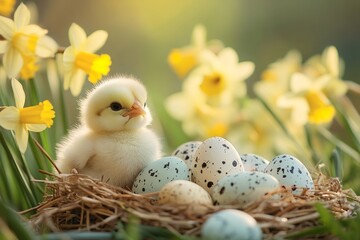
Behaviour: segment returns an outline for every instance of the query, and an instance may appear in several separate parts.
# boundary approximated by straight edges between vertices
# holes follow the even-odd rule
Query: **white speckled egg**
[[[211,194],[213,188],[218,181],[218,180],[227,175],[243,171],[244,169],[242,162],[238,153],[231,143],[225,139],[220,137],[213,137],[204,141],[198,148],[195,155],[194,164],[192,170],[191,168],[192,173],[193,181],[202,187]]]
[[[245,154],[241,154],[240,157],[242,161],[245,171],[256,171],[263,172],[269,163],[269,161],[262,157],[255,154],[249,153]]]
[[[279,181],[274,177],[268,174],[261,172],[251,172],[246,171],[226,176],[218,181],[218,182],[214,188],[212,197],[213,197],[215,204],[226,205],[236,205],[240,207],[244,207],[249,204],[255,201],[259,200],[265,195],[270,192],[274,191],[280,187]]]
[[[175,204],[179,205],[183,204],[208,205],[212,205],[212,200],[208,192],[198,185],[192,182],[183,180],[176,180],[166,184],[165,186],[160,189],[158,203],[161,204]]]
[[[196,151],[201,144],[203,142],[199,141],[191,141],[183,144],[176,148],[176,149],[171,155],[178,157],[183,160],[187,165],[189,169],[192,169],[194,156],[196,152]]]
[[[269,164],[266,168],[264,172],[269,174],[273,176],[278,179],[281,185],[291,189],[294,194],[301,194],[303,188],[314,189],[314,184],[310,174],[307,168],[303,164],[303,163],[293,156],[287,154],[283,154],[275,157]]]
[[[245,212],[233,209],[227,209],[215,213],[209,217],[203,225],[201,229],[201,235],[203,239],[210,240],[218,240],[222,239],[231,240],[258,240],[262,239],[262,232],[259,226],[254,218]]]
[[[145,193],[154,192],[158,192],[166,184],[172,181],[177,180],[190,180],[189,170],[184,161],[177,157],[173,156],[164,157],[156,161],[152,162],[148,165],[139,173],[134,182],[132,189],[133,192],[138,194]]]

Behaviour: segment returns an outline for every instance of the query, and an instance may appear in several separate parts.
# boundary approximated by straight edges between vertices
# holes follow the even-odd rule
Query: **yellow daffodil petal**
[[[5,70],[7,73],[9,78],[15,77],[20,71],[20,70],[23,65],[23,59],[20,53],[13,48],[11,48],[4,54],[3,58],[3,62]]]
[[[326,48],[323,55],[323,60],[325,64],[328,69],[329,73],[334,77],[339,77],[339,57],[337,49],[333,46],[329,46],[331,47]]]
[[[80,69],[84,71],[85,73],[89,75],[89,81],[93,83],[95,83],[101,79],[103,75],[107,75],[108,74],[110,70],[111,60],[109,55],[105,54],[100,55],[84,52],[79,52],[76,56],[75,62],[75,66]]]
[[[20,151],[23,153],[26,151],[27,146],[28,142],[28,138],[29,134],[27,130],[25,125],[19,124],[18,124],[15,129],[15,139],[18,145]]]
[[[28,25],[30,21],[30,12],[26,6],[25,4],[21,3],[16,10],[14,14],[14,22],[16,26],[17,31],[26,25]]]
[[[245,62],[243,62],[239,63],[235,71],[234,72],[234,78],[237,80],[242,80],[246,79],[251,75],[252,75],[255,69],[255,65],[253,62],[247,61]]]
[[[307,123],[308,122],[308,118],[309,108],[308,103],[303,99],[294,99],[293,101],[292,99],[293,105],[292,111],[291,114],[291,118],[294,123],[298,125],[303,125]]]
[[[322,92],[313,92],[311,91],[305,95],[308,102],[310,108],[309,115],[309,122],[316,124],[321,124],[331,122],[335,115],[335,108],[331,105],[329,101],[326,97]]]
[[[229,129],[229,126],[227,124],[220,122],[214,124],[209,126],[206,130],[206,134],[208,139],[210,137],[214,137],[216,136],[221,137],[225,136]]]
[[[4,40],[2,41],[0,41],[0,54],[1,54],[5,53],[8,47],[8,41]]]
[[[21,79],[28,80],[34,77],[39,68],[38,64],[37,63],[37,57],[33,56],[24,56],[24,64],[22,68],[21,67],[20,75]]]
[[[69,76],[70,82],[70,90],[73,96],[78,96],[80,93],[85,81],[85,77],[86,73],[81,70],[76,70],[71,73],[71,76]]]
[[[290,87],[291,91],[297,93],[308,90],[312,84],[310,79],[306,75],[299,73],[294,73],[291,78],[290,81]]]
[[[222,93],[227,86],[226,81],[223,75],[219,73],[215,72],[203,76],[204,77],[199,87],[207,96],[214,96],[222,94]]]
[[[48,127],[51,127],[53,123],[53,119],[55,116],[55,112],[54,112],[52,104],[47,100],[41,102],[36,106],[32,106],[20,109],[20,122],[23,124],[44,124]]]
[[[205,46],[206,40],[206,30],[204,26],[202,25],[196,25],[194,28],[192,35],[192,41],[195,46],[199,48],[201,48]]]
[[[0,35],[2,35],[6,40],[11,39],[12,35],[13,35],[14,29],[15,24],[14,24],[13,20],[10,19],[2,16],[0,16]]]
[[[64,65],[65,70],[67,71],[71,71],[73,67],[74,61],[75,63],[76,53],[76,49],[72,46],[70,46],[65,49],[65,50],[62,57],[62,61]]]
[[[69,37],[70,43],[73,47],[78,48],[80,48],[81,44],[86,40],[86,34],[84,30],[77,24],[76,23],[72,23],[69,30]]]
[[[15,3],[16,3],[16,0],[2,0],[0,6],[0,14],[4,16],[11,16],[9,15],[13,12]]]
[[[35,132],[40,132],[46,129],[47,127],[47,125],[45,124],[26,124],[26,127],[28,131]]]
[[[331,80],[331,76],[329,75],[323,75],[313,81],[312,85],[312,89],[315,90],[321,91],[322,90],[328,86]]]
[[[95,52],[101,48],[105,43],[108,37],[108,33],[107,32],[102,30],[99,30],[89,35],[84,44],[84,46],[83,50],[89,52]]]
[[[35,51],[36,55],[43,58],[53,57],[58,47],[56,42],[51,38],[47,36],[43,36],[38,40],[37,45]]]
[[[204,49],[201,53],[199,57],[199,61],[202,63],[205,63],[211,65],[215,65],[219,62],[217,57],[214,53],[207,49]]]
[[[8,130],[15,130],[16,126],[18,125],[20,116],[19,111],[16,107],[6,107],[0,111],[0,126]]]
[[[195,110],[194,106],[193,99],[187,95],[181,92],[180,93],[176,93],[168,97],[165,102],[165,107],[168,113],[177,120],[181,121],[189,118],[194,114]],[[178,110],[181,109],[181,111]]]
[[[238,60],[238,56],[234,49],[230,48],[225,48],[220,52],[218,57],[222,64],[226,65],[224,66],[230,65],[234,65],[234,63],[238,63],[239,59]]]
[[[184,77],[190,70],[194,68],[197,63],[197,54],[193,48],[185,48],[183,49],[173,49],[170,53],[168,57],[168,62],[170,65],[180,77]]]
[[[49,59],[46,64],[46,68],[47,78],[49,82],[50,90],[51,88],[51,93],[54,97],[55,99],[58,98],[58,97],[59,81],[60,83],[59,76],[57,67],[57,63],[55,59]]]
[[[29,24],[31,25],[27,25],[22,28],[21,32],[28,35],[37,35],[38,37],[42,37],[46,35],[48,32],[48,30],[44,29],[39,26],[35,24]]]
[[[273,69],[270,68],[266,70],[261,74],[261,80],[264,81],[276,83],[278,79],[278,75],[277,71],[276,71]]]
[[[24,55],[29,56],[34,55],[37,43],[38,43],[39,37],[35,34],[26,34],[22,32],[21,32],[14,34],[14,35],[12,39],[12,47],[16,49],[18,51],[24,56]]]
[[[16,106],[18,109],[23,108],[23,107],[25,103],[25,93],[23,88],[20,82],[13,78],[11,81],[11,83],[15,100]]]

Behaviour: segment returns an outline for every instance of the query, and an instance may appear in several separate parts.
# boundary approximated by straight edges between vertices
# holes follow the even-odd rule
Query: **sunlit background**
[[[163,156],[169,156],[182,144],[194,140],[202,141],[212,136],[221,136],[233,144],[239,154],[254,153],[271,161],[278,154],[289,154],[297,158],[308,168],[316,186],[326,176],[338,178],[345,192],[355,199],[360,192],[360,56],[360,0],[340,1],[336,0],[296,1],[273,0],[267,1],[230,0],[226,1],[190,0],[173,1],[165,0],[132,1],[108,0],[63,0],[59,1],[33,0],[23,0],[27,7],[18,0],[0,1],[0,13],[9,18],[0,18],[1,61],[0,72],[0,239],[2,239],[3,220],[13,222],[1,208],[8,205],[19,211],[33,208],[45,198],[43,185],[33,179],[47,179],[46,172],[55,172],[57,144],[78,124],[79,111],[78,103],[94,85],[86,80],[82,89],[81,78],[73,77],[75,71],[90,75],[89,80],[95,82],[108,72],[111,57],[110,73],[104,79],[123,75],[132,76],[142,81],[148,90],[148,104],[152,112],[153,120],[152,126],[160,138],[163,145]],[[100,45],[107,35],[102,31],[96,35],[99,44],[85,44],[90,49],[82,49],[76,52],[69,42],[69,28],[73,42],[82,40],[82,28],[88,36],[98,30],[104,30],[109,34],[104,46],[91,56],[93,50]],[[177,75],[175,66],[170,66],[168,59],[175,51],[178,60],[191,68],[183,77]],[[29,9],[32,23],[48,30],[48,36],[58,43],[59,47],[38,28],[33,26],[30,36],[26,31]],[[208,40],[220,40],[225,48],[209,44]],[[358,222],[354,222],[355,229],[348,234],[356,236]],[[36,133],[41,128],[32,128],[34,124],[46,130]],[[24,108],[20,105],[22,98],[26,99]],[[206,29],[206,39],[199,38]],[[198,45],[192,43],[195,34],[197,38]],[[69,83],[71,91],[62,87]],[[25,134],[31,131],[30,138]]]
[[[100,51],[111,55],[112,61],[110,76],[121,74],[132,75],[142,80],[149,90],[150,102],[155,121],[154,125],[164,138],[165,149],[172,149],[185,140],[180,130],[180,124],[168,116],[164,109],[163,102],[166,97],[181,89],[181,82],[167,63],[167,57],[171,49],[189,44],[192,30],[196,24],[201,23],[207,28],[207,39],[219,39],[227,46],[234,48],[238,53],[240,61],[250,60],[256,64],[255,73],[247,80],[248,88],[251,95],[251,84],[258,80],[261,73],[269,64],[284,56],[290,49],[297,49],[302,53],[303,61],[316,54],[321,54],[325,47],[332,45],[336,46],[340,56],[345,61],[345,72],[344,79],[359,82],[360,70],[360,33],[358,25],[360,21],[360,2],[355,0],[346,2],[325,0],[311,1],[209,1],[205,0],[193,1],[188,0],[178,1],[155,0],[151,1],[127,1],[109,0],[105,1],[89,0],[74,0],[51,1],[38,0],[34,1],[39,10],[38,23],[49,30],[49,34],[62,46],[68,46],[68,30],[73,21],[83,27],[88,34],[100,28],[109,32],[109,39]],[[71,122],[75,123],[78,115],[75,99],[67,92],[71,114]],[[91,87],[90,83],[86,82],[86,89]],[[163,128],[164,122],[171,127]]]

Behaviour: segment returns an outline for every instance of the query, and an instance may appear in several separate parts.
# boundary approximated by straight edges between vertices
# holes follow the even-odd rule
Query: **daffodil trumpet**
[[[21,152],[24,153],[27,147],[28,141],[29,131],[36,132],[40,132],[53,125],[53,120],[55,116],[55,111],[53,110],[53,106],[50,101],[46,100],[34,106],[24,107],[25,101],[25,94],[22,85],[15,79],[11,79],[12,86],[15,98],[16,106],[0,106],[0,126],[6,129],[14,131],[15,139]]]

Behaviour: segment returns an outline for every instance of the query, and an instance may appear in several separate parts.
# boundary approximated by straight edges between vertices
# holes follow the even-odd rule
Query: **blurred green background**
[[[68,30],[72,22],[78,23],[89,34],[96,30],[103,29],[109,33],[109,37],[104,47],[97,52],[110,54],[112,59],[111,75],[123,74],[132,75],[142,80],[148,88],[149,92],[155,127],[161,135],[168,136],[164,141],[169,151],[184,141],[180,128],[180,124],[171,119],[164,111],[163,102],[168,95],[181,90],[181,82],[167,63],[167,55],[171,49],[189,44],[192,30],[196,24],[201,23],[207,28],[208,39],[219,39],[227,46],[236,49],[241,61],[249,60],[254,62],[256,66],[255,72],[247,82],[250,95],[252,85],[258,78],[267,65],[282,57],[291,49],[297,49],[302,53],[304,61],[314,54],[320,54],[327,45],[336,45],[341,58],[345,61],[345,72],[344,79],[359,82],[360,70],[360,1],[356,0],[344,1],[328,0],[306,1],[285,1],[281,0],[261,1],[233,1],[186,0],[178,1],[156,0],[149,1],[91,0],[68,0],[54,1],[34,0],[39,12],[38,23],[43,27],[49,30],[49,34],[62,46],[68,46]],[[76,100],[67,91],[66,95],[69,101],[70,121],[75,124],[78,115]],[[356,104],[360,103],[357,97],[352,97]],[[87,82],[85,88],[89,89],[92,85]],[[168,128],[161,127],[165,121]]]

